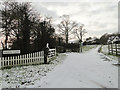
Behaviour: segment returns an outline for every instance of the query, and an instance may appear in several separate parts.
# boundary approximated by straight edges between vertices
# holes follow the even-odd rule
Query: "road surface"
[[[98,47],[87,52],[82,54],[80,53],[68,53],[67,56],[66,60],[61,64],[55,67],[52,71],[48,73],[46,77],[43,77],[39,82],[39,80],[35,82],[34,86],[27,86],[30,87],[49,88],[118,88],[118,67],[113,65],[112,66],[112,62],[104,58],[104,56],[103,56],[97,52],[98,48]]]

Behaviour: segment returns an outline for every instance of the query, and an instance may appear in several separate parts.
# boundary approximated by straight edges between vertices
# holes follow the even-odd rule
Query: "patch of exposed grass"
[[[120,56],[119,55],[111,54],[105,54],[108,55],[115,56],[120,58]]]
[[[102,50],[103,49],[103,45],[101,45],[100,50],[100,52],[104,54],[105,55],[109,55],[113,56],[120,57],[119,55],[111,54],[107,53]]]
[[[102,52],[102,46],[104,45],[101,45],[98,50],[99,53]]]
[[[89,50],[97,47],[99,45],[87,45],[82,47],[83,52],[89,51]]]
[[[120,56],[118,55],[109,54],[108,51],[102,50],[107,48],[107,46],[102,45],[101,47],[100,53],[102,53],[107,56],[115,60],[119,60],[117,59],[120,58]]]

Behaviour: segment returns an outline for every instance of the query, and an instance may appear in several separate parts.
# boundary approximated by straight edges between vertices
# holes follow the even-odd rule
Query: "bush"
[[[65,47],[67,51],[74,52],[79,52],[79,44],[75,43],[68,43],[70,44],[66,44]]]
[[[62,46],[57,46],[56,50],[58,53],[62,53],[66,52],[65,48]]]

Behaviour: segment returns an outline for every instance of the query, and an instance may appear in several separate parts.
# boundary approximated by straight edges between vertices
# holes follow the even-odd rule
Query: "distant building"
[[[109,36],[109,38],[107,42],[109,44],[116,43],[120,43],[120,34],[118,35],[113,35]]]
[[[86,45],[93,45],[100,44],[100,43],[99,39],[95,37],[93,38],[90,37],[86,39],[86,42],[85,40],[83,44]]]

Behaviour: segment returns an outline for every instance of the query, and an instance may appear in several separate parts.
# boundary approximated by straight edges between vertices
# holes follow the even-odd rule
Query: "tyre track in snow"
[[[48,73],[46,77],[42,78],[42,80],[38,81],[36,81],[36,83],[33,87],[50,88],[118,88],[118,67],[113,66],[111,62],[109,61],[104,61],[103,57],[102,59],[99,53],[98,52],[98,48],[100,47],[98,47],[84,53],[69,53],[67,57],[63,63],[57,66],[56,66],[54,70]]]

